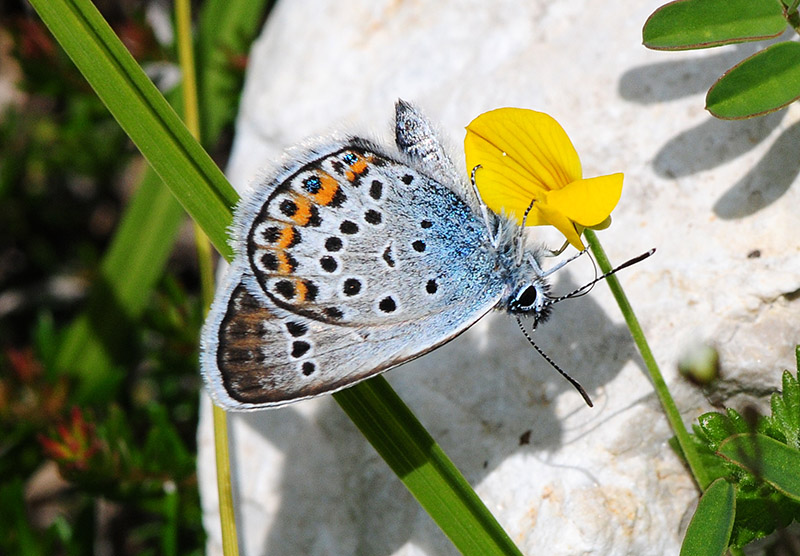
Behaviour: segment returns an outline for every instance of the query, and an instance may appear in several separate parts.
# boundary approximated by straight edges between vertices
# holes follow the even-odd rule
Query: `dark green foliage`
[[[77,394],[88,376],[57,364],[68,324],[84,311],[92,291],[106,286],[113,298],[118,285],[101,280],[108,257],[107,250],[144,167],[128,138],[44,26],[25,8],[3,5],[0,15],[13,43],[12,58],[20,66],[21,101],[0,113],[0,293],[15,302],[2,304],[0,324],[0,554],[84,555],[94,553],[99,542],[113,554],[202,554],[205,540],[195,471],[197,419],[200,381],[197,371],[197,337],[202,318],[197,279],[192,246],[185,246],[164,270],[159,261],[153,284],[138,288],[142,310],[106,321],[123,333],[122,352],[108,353],[108,363],[123,383],[93,391],[90,397]],[[213,48],[224,49],[230,60],[202,73],[207,80],[229,84],[223,93],[216,88],[213,143],[233,121],[249,45],[261,23],[264,2],[211,2],[207,3],[226,25],[206,28],[199,38],[207,55],[223,59]],[[125,2],[113,6],[108,20],[139,62],[171,62],[173,52],[156,44],[138,5]],[[226,10],[237,9],[245,15],[238,19]],[[122,275],[130,266],[122,256]],[[163,238],[168,249],[175,239]],[[88,373],[109,373],[89,368]]]
[[[785,370],[782,381],[783,391],[771,397],[772,415],[768,416],[754,415],[754,419],[748,419],[734,409],[726,409],[725,413],[707,413],[701,416],[694,428],[692,439],[696,444],[712,479],[722,478],[735,486],[735,518],[729,542],[730,547],[741,547],[788,525],[794,521],[800,521],[800,502],[781,493],[766,481],[758,469],[770,462],[763,459],[742,458],[748,465],[738,465],[719,453],[722,445],[737,435],[758,433],[784,444],[796,450],[800,441],[800,388],[797,377]],[[795,461],[790,463],[790,468],[800,469],[800,451]]]

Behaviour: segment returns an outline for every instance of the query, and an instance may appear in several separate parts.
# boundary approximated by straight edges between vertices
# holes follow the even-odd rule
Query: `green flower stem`
[[[703,491],[710,485],[710,480],[701,460],[694,447],[675,403],[670,393],[651,351],[640,325],[616,275],[608,276],[607,283],[619,306],[652,380],[657,395],[697,484]],[[603,274],[609,272],[612,267],[598,239],[592,230],[586,229],[584,234]]]
[[[213,419],[218,492],[223,554],[227,556],[237,556],[239,553],[233,500],[228,435],[227,413],[220,407],[213,405]]]
[[[223,554],[227,556],[238,556],[238,542],[233,501],[227,420],[226,412],[214,404],[213,409],[213,423],[215,444],[216,469]],[[178,56],[183,77],[184,122],[194,138],[199,140],[200,130],[200,122],[196,78],[196,70],[191,29],[191,6],[189,0],[177,0],[175,6]],[[198,224],[194,222],[193,226],[199,266],[204,312],[210,307],[215,293],[212,257],[210,241]]]
[[[191,28],[191,8],[188,0],[176,0],[175,9],[177,44],[177,52],[182,75],[183,115],[183,120],[187,128],[195,139],[199,140],[200,120],[199,114],[193,42]]]

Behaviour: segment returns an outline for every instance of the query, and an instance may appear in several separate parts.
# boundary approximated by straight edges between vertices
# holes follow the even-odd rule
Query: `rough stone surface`
[[[229,176],[240,190],[289,145],[332,130],[361,131],[388,141],[394,101],[399,97],[416,103],[439,125],[456,161],[463,166],[463,126],[483,111],[502,106],[528,107],[550,113],[563,125],[580,154],[586,176],[625,171],[625,185],[612,227],[599,235],[612,261],[620,262],[655,246],[657,254],[620,277],[687,423],[719,403],[765,405],[784,368],[793,368],[793,346],[799,339],[800,241],[797,231],[800,106],[762,118],[737,122],[717,121],[703,110],[705,91],[721,73],[757,47],[750,45],[683,53],[652,52],[641,46],[641,25],[660,2],[624,0],[611,9],[599,2],[432,1],[398,2],[302,0],[278,3],[252,53]],[[691,479],[667,444],[671,432],[610,292],[602,284],[588,296],[564,304],[536,334],[537,344],[584,385],[596,402],[593,410],[533,351],[508,317],[493,313],[452,343],[386,376],[454,461],[525,554],[676,554],[697,494]],[[332,400],[328,397],[272,411],[230,416],[235,492],[244,555],[355,554],[437,555],[457,553]],[[677,358],[695,341],[708,341],[720,350],[724,380],[709,394],[681,381],[675,370]],[[205,402],[200,429],[200,477],[210,554],[221,554],[209,403]],[[555,291],[565,291],[593,277],[592,267],[576,263],[558,274]],[[558,245],[553,232],[536,228],[531,236]]]

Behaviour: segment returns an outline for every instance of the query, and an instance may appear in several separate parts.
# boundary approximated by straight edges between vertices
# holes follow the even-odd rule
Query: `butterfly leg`
[[[476,171],[481,168],[481,165],[476,165],[472,170],[470,174],[470,180],[473,191],[479,205],[482,217],[490,236],[492,244],[496,247],[498,246],[498,238],[495,219],[490,216],[488,207],[483,201],[476,183]]]
[[[570,244],[568,240],[566,240],[562,245],[561,247],[556,250],[552,250],[548,249],[549,256],[556,257],[563,253]]]

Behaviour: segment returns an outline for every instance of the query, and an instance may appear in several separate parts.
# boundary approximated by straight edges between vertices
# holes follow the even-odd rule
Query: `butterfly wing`
[[[500,281],[494,269],[496,255],[490,248],[484,223],[451,190],[412,167],[385,154],[366,142],[355,140],[334,147],[331,151],[302,165],[256,202],[259,207],[242,238],[248,264],[244,277],[253,276],[250,291],[277,306],[313,319],[345,326],[390,325],[439,312]]]
[[[462,314],[451,315],[451,321],[446,324],[438,316],[388,327],[348,327],[322,322],[266,305],[250,293],[244,283],[232,281],[225,296],[227,311],[218,314],[209,322],[203,343],[202,371],[215,402],[226,409],[249,410],[274,407],[342,389],[423,354],[465,330],[491,308],[491,304],[482,312],[474,312],[467,321]]]
[[[484,224],[455,193],[413,166],[413,161],[383,153],[378,147],[357,138],[310,152],[263,186],[236,211],[239,245],[236,262],[229,273],[224,291],[216,300],[204,334],[203,371],[218,401],[229,408],[250,409],[275,406],[339,389],[418,356],[461,333],[498,303],[504,287]]]

